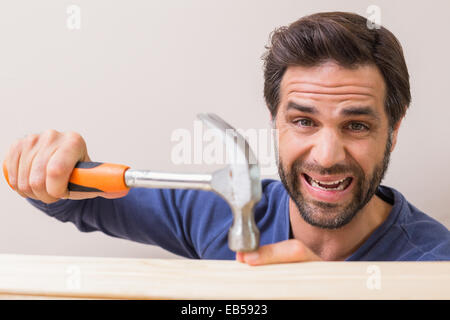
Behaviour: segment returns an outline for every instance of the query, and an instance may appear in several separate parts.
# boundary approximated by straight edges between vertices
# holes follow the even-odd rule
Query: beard
[[[389,132],[383,159],[375,167],[372,173],[366,176],[360,166],[356,164],[345,165],[337,164],[328,168],[324,168],[317,165],[303,162],[301,159],[297,159],[292,165],[290,170],[286,170],[283,165],[281,158],[278,157],[278,170],[280,178],[292,200],[293,200],[299,211],[302,218],[311,225],[325,229],[337,229],[342,227],[349,223],[357,214],[372,198],[385,175],[389,164],[392,141],[392,132]],[[315,172],[321,175],[346,174],[351,173],[354,180],[350,183],[355,183],[352,200],[347,204],[341,204],[331,203],[314,200],[307,200],[300,188],[300,176],[304,172]]]

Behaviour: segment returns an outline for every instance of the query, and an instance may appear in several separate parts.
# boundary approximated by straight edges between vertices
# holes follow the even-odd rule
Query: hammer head
[[[226,167],[213,173],[211,184],[212,189],[226,200],[232,210],[233,216],[233,222],[228,235],[228,240],[229,248],[234,251],[245,252],[257,250],[259,246],[259,232],[254,219],[254,206],[261,198],[262,188],[261,183],[259,166],[256,158],[245,138],[240,134],[230,125],[215,114],[207,113],[196,116],[201,120],[211,129],[215,130],[225,144],[228,164]]]

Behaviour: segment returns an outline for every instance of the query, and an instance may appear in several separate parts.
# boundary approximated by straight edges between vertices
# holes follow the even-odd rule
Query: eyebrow
[[[361,115],[368,116],[377,120],[380,120],[380,115],[374,109],[369,106],[352,106],[341,110],[340,114],[344,116],[357,116]],[[305,113],[314,114],[319,114],[319,111],[314,106],[310,106],[300,105],[294,102],[290,101],[287,106],[287,110],[294,109]]]
[[[290,101],[287,106],[287,110],[294,109],[306,113],[314,114],[318,114],[319,113],[317,109],[313,106],[308,106],[300,105],[294,102]]]
[[[368,106],[353,106],[355,107],[350,107],[342,110],[340,115],[349,116],[356,116],[361,115],[368,116],[377,120],[380,120],[380,117],[378,113],[372,108]]]

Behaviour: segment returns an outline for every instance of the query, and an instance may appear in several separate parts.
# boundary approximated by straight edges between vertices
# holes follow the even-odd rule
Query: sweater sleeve
[[[107,199],[100,197],[83,200],[60,200],[49,205],[33,199],[26,199],[35,207],[62,222],[71,222],[82,232],[100,231],[110,236],[126,239],[146,244],[157,245],[173,253],[190,258],[201,258],[204,251],[215,238],[218,233],[222,233],[228,229],[232,219],[231,211],[227,203],[220,197],[212,192],[196,190],[152,189],[136,188],[130,190],[127,196],[117,199]]]

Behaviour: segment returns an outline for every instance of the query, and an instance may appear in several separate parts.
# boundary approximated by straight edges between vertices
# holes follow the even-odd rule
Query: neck
[[[335,261],[344,260],[357,250],[367,239],[373,231],[381,225],[389,215],[392,206],[379,198],[378,196],[374,195],[364,208],[346,225],[338,229],[324,229],[308,224],[302,217],[292,199],[289,199],[289,205],[290,219],[294,238],[300,240],[316,254],[324,260],[331,261]]]

